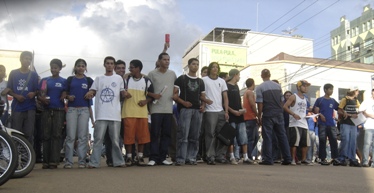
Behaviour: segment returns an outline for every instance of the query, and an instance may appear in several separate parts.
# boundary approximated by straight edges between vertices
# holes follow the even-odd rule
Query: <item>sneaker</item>
[[[57,165],[49,165],[49,169],[57,169]]]
[[[361,167],[361,164],[357,161],[350,161],[349,166],[352,167]]]
[[[336,159],[335,158],[332,162],[332,163],[334,166],[338,166],[341,165],[340,161]]]
[[[347,166],[348,165],[347,161],[342,161],[340,162],[341,164],[339,165],[343,166]]]
[[[205,161],[201,158],[200,158],[195,161],[198,163],[203,163]]]
[[[284,161],[280,164],[283,165],[290,165],[292,163],[289,161]]]
[[[233,165],[237,165],[238,163],[235,158],[231,158],[230,160],[230,164]]]
[[[362,164],[362,167],[369,167],[369,164]]]
[[[165,161],[162,161],[162,165],[172,165],[174,163],[167,160],[163,160]]]
[[[86,166],[85,164],[84,164],[79,164],[78,168],[82,169],[87,167]]]
[[[192,165],[197,165],[197,161],[186,160],[185,164]]]
[[[330,165],[330,162],[329,162],[325,159],[321,161],[320,164],[323,165],[327,166]]]
[[[250,159],[245,159],[244,161],[243,159],[243,164],[251,164],[252,165],[257,163]]]
[[[296,164],[295,160],[292,160],[291,164],[292,166],[296,166]]]
[[[176,163],[175,161],[175,166],[180,166],[184,165],[184,163],[177,161]]]
[[[275,162],[273,163],[277,163],[278,164],[282,162],[280,161],[282,160],[278,159],[273,161]]]
[[[314,164],[308,161],[305,160],[300,163],[307,166],[313,166]]]
[[[216,159],[217,163],[225,164],[229,163],[227,162],[229,161],[224,158],[220,159],[217,159],[217,161]]]
[[[296,163],[297,165],[301,165],[301,161],[297,161]]]
[[[197,161],[190,161],[190,165],[197,165]]]
[[[147,164],[145,162],[143,157],[139,157],[137,163],[138,166],[146,166]]]
[[[89,165],[86,167],[89,169],[95,169],[97,167]]]
[[[157,163],[153,160],[150,160],[147,165],[150,166],[155,166],[156,164]]]
[[[65,166],[64,164],[64,169],[72,169],[72,165],[66,164]]]
[[[266,161],[262,161],[258,163],[260,164],[258,165],[272,165],[274,164]]]
[[[133,162],[132,158],[128,157],[127,157],[125,162],[126,166],[132,166],[134,162]]]
[[[208,160],[207,163],[207,165],[216,165],[215,161],[213,160]]]

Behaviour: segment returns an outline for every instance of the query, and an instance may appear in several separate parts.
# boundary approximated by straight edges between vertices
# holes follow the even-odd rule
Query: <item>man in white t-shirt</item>
[[[372,96],[369,98],[363,101],[359,108],[359,112],[363,112],[366,117],[367,118],[365,123],[364,124],[365,134],[364,138],[363,157],[363,161],[362,166],[365,167],[369,167],[369,153],[370,147],[373,141],[374,133],[374,89],[372,89]],[[374,155],[374,149],[372,149],[372,155]],[[374,164],[370,164],[372,165],[370,166],[374,168]]]
[[[121,76],[114,73],[114,68],[115,58],[109,56],[104,59],[104,66],[106,71],[104,75],[97,77],[91,87],[89,93],[88,91],[84,98],[90,99],[96,95],[95,106],[95,114],[96,120],[94,128],[94,140],[93,151],[87,168],[96,168],[100,166],[100,162],[101,152],[103,142],[106,130],[109,129],[109,135],[111,139],[112,145],[112,151],[113,167],[126,167],[121,151],[119,147],[119,140],[118,140],[120,132],[121,116],[121,109],[120,100],[121,94],[126,97],[127,94],[124,88],[124,82]]]
[[[218,76],[220,69],[218,62],[211,62],[208,67],[208,76],[202,78],[204,82],[207,100],[206,111],[204,114],[205,126],[204,125],[205,133],[205,140],[207,163],[209,165],[215,165],[216,160],[222,163],[228,163],[224,155],[226,154],[227,148],[222,142],[216,139],[216,133],[218,133],[228,119],[229,117],[228,112],[228,108],[227,85],[225,81]]]

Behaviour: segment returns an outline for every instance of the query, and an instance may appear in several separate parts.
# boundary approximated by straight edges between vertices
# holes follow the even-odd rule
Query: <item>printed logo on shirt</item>
[[[100,95],[100,99],[102,102],[103,103],[109,103],[109,102],[111,103],[113,101],[114,97],[114,92],[111,88],[107,87],[108,88],[104,88],[101,92]]]
[[[198,85],[197,81],[193,81],[189,80],[187,84],[188,87],[190,91],[194,92],[198,90],[199,89],[199,85]]]
[[[297,105],[297,111],[301,113],[306,112],[306,108],[307,104],[303,102],[299,102]]]
[[[329,104],[329,108],[333,108],[333,104]]]
[[[112,82],[111,85],[112,87],[116,87],[118,85],[114,82]]]
[[[22,90],[28,91],[28,87],[24,87],[26,86],[25,83],[26,85],[26,80],[24,79],[20,79],[18,83],[17,90],[21,91]]]
[[[84,89],[88,89],[88,85],[84,83],[82,85],[83,90]]]
[[[356,105],[346,105],[345,111],[346,109],[347,113],[356,113],[357,112],[356,109]]]
[[[55,83],[55,87],[62,87],[62,84],[60,83]]]

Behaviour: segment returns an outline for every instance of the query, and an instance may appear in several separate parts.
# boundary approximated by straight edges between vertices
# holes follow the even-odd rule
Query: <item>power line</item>
[[[323,59],[320,61],[322,62],[312,63],[317,66],[311,66],[312,64],[309,66],[310,67],[305,69],[301,72],[299,72],[300,68],[297,72],[293,73],[291,73],[287,76],[291,76],[293,77],[297,74],[298,76],[309,73],[310,72],[315,70],[319,67],[322,67],[322,65],[323,64],[328,62],[332,60],[333,59],[326,58],[328,59]],[[346,61],[345,61],[339,64],[335,65],[331,67],[329,67],[323,66],[324,67],[329,68],[321,72],[316,73],[307,77],[304,77],[304,79],[310,78],[325,71],[330,70],[337,67],[352,61],[354,60],[353,59]],[[337,53],[337,54],[330,57],[331,58],[335,56],[337,56],[343,54],[345,55],[346,53],[346,51],[341,51],[343,52]],[[362,54],[356,57],[358,58],[363,56],[367,54],[365,53]],[[287,79],[287,77],[283,77],[279,80]],[[283,86],[284,87],[287,85]],[[318,64],[320,65],[317,65]]]
[[[300,14],[313,5],[319,1],[317,0],[316,0],[305,8],[293,16],[285,22],[280,25],[272,31],[271,32],[275,31],[277,29],[284,24]],[[321,13],[335,4],[341,0],[338,0],[323,9],[317,13],[307,19],[296,26],[297,27],[303,24],[308,21],[312,18]],[[279,38],[279,37],[276,38],[270,41],[262,46],[251,52],[252,54],[259,50],[260,50],[268,44],[273,42]],[[251,44],[252,46],[259,42],[264,38],[266,37],[264,36],[252,44]]]
[[[326,67],[327,69],[317,73],[311,75],[306,77],[302,77],[305,79],[307,79],[313,77],[318,74],[320,74],[327,71],[342,65],[348,63],[348,62],[352,62],[352,60],[348,60],[350,61],[345,61],[339,64],[335,65],[331,67]],[[365,55],[366,55],[366,53],[359,56],[360,57],[361,57]],[[285,86],[281,86],[284,87],[288,85],[283,85]]]
[[[338,0],[336,1],[335,2],[331,4],[327,7],[315,14],[306,20],[295,26],[296,27],[297,27],[303,24],[311,19],[317,15],[321,13],[335,4],[341,0]]]
[[[300,5],[306,1],[307,0],[305,0],[303,1],[294,7],[286,13],[279,18],[269,25],[264,29],[261,31],[264,31],[274,24],[281,19],[290,13],[295,9],[300,6]]]

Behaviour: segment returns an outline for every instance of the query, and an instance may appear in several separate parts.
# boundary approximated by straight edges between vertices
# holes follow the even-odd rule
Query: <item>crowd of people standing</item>
[[[7,83],[4,79],[6,75],[5,67],[0,65],[0,87],[2,100],[7,103],[7,95],[13,96],[10,120],[7,108],[2,118],[4,123],[9,121],[13,128],[23,132],[30,142],[34,144],[34,129],[37,104],[42,107],[41,119],[43,158],[43,169],[56,169],[60,162],[60,151],[63,145],[65,150],[64,169],[71,169],[74,165],[73,155],[75,151],[78,157],[78,168],[100,168],[102,148],[105,144],[107,151],[107,165],[114,167],[169,165],[181,166],[186,164],[197,165],[198,161],[203,160],[209,165],[219,163],[272,165],[280,160],[282,165],[313,165],[314,145],[319,138],[318,157],[320,165],[367,166],[371,165],[369,150],[372,145],[374,126],[374,88],[372,92],[372,97],[364,101],[361,106],[357,98],[359,92],[357,87],[352,87],[344,98],[339,103],[331,97],[333,90],[333,84],[326,84],[323,88],[325,95],[317,99],[313,107],[306,96],[310,83],[302,79],[296,83],[297,93],[287,91],[283,94],[281,87],[276,81],[270,80],[271,74],[267,68],[261,71],[263,82],[256,87],[253,78],[246,79],[246,88],[242,100],[238,83],[240,79],[240,71],[236,69],[231,70],[221,78],[219,63],[213,62],[201,69],[201,78],[199,78],[199,60],[195,58],[188,59],[188,73],[177,77],[174,71],[169,69],[170,57],[166,52],[162,52],[157,59],[156,68],[146,75],[142,74],[143,65],[141,61],[136,59],[130,61],[128,67],[130,73],[126,73],[126,63],[109,56],[103,60],[104,74],[93,79],[87,76],[87,62],[83,59],[78,59],[75,63],[72,76],[65,79],[59,75],[62,68],[62,61],[56,58],[50,61],[51,76],[39,79],[37,73],[29,69],[33,56],[31,52],[25,51],[20,56],[21,68],[11,71]],[[223,143],[217,136],[226,123],[235,129],[235,139],[228,144]],[[363,148],[357,148],[357,120],[361,116],[365,117],[367,122],[361,123],[365,129]],[[87,159],[89,132],[89,120],[94,127],[92,155]],[[259,128],[261,128],[262,145],[261,152],[261,161],[257,161],[253,153],[260,137]],[[326,142],[328,138],[332,160],[327,160]],[[149,161],[144,160],[147,144],[149,144]],[[361,164],[356,158],[356,149],[362,154]],[[173,115],[173,105],[177,107],[178,118]],[[95,117],[92,113],[93,98],[95,98]],[[126,150],[126,155],[121,154],[123,144]],[[170,152],[170,147],[174,147],[175,155]],[[66,126],[66,137],[61,133]],[[340,134],[340,146],[338,146],[338,134]],[[340,124],[338,130],[336,119]],[[173,122],[178,126],[173,128]],[[334,115],[338,112],[339,118]]]

